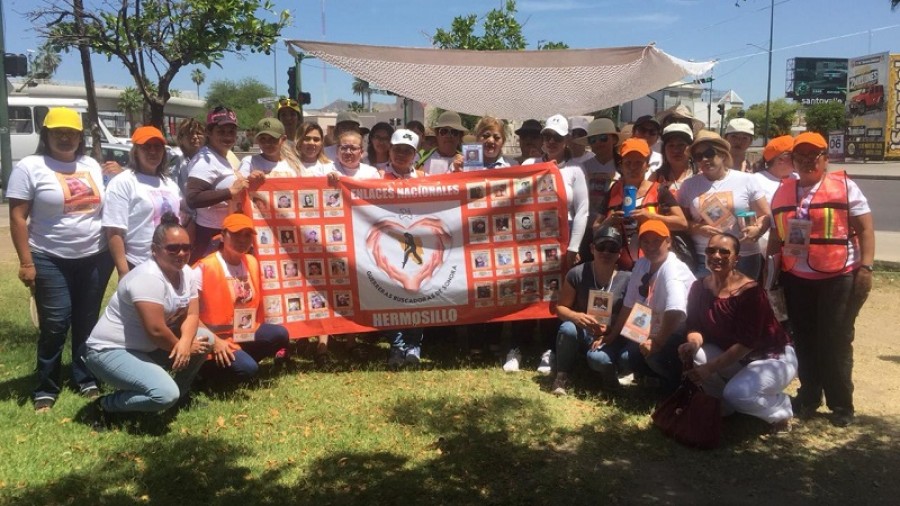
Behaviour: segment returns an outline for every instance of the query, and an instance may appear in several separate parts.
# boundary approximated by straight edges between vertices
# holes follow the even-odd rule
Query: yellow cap
[[[50,129],[57,128],[71,128],[79,131],[83,131],[82,119],[79,113],[72,109],[64,107],[50,108],[44,120],[43,126]]]

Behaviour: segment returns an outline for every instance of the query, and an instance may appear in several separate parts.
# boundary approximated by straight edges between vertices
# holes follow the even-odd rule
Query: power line
[[[882,31],[895,28],[900,27],[900,24],[895,24],[882,27],[825,38],[773,49],[772,52],[778,52],[832,41],[870,33],[873,32]],[[755,56],[768,54],[768,51],[759,51],[751,54],[720,60],[716,63],[723,63],[738,60],[745,58],[750,58]]]
[[[692,37],[698,32],[701,32],[741,18],[758,12],[765,11],[770,9],[770,5],[764,5],[766,6],[750,11],[744,11],[740,14],[729,18],[714,22],[710,24],[689,32]],[[683,28],[678,34],[674,34],[670,36],[656,39],[657,42],[661,42],[673,39],[680,35],[685,35]],[[782,5],[782,4],[790,2],[792,0],[782,0],[775,3],[774,6]]]

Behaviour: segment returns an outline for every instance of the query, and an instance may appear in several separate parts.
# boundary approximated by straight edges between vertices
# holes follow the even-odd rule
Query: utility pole
[[[4,58],[0,58],[0,70],[2,70],[0,77],[0,163],[2,163],[2,168],[0,168],[0,177],[2,177],[2,187],[5,201],[5,193],[12,168],[10,130],[9,128],[8,95],[6,71]],[[3,2],[0,0],[0,56],[5,55],[5,38],[4,29],[5,23],[3,17]]]
[[[770,29],[768,55],[768,70],[767,89],[766,110],[763,136],[764,138],[763,145],[767,144],[769,139],[768,139],[770,119],[771,84],[772,80],[772,53],[773,45],[774,23],[774,0],[771,0],[770,7]]]

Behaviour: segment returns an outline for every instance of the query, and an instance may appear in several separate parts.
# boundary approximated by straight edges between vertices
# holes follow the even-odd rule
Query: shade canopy
[[[315,57],[368,82],[373,86],[439,108],[480,116],[488,115],[510,120],[545,118],[557,113],[571,116],[619,105],[665,87],[688,76],[703,75],[713,67],[714,62],[689,62],[669,55],[652,45],[614,48],[529,51],[481,51],[358,45],[294,40],[287,43],[306,55]]]

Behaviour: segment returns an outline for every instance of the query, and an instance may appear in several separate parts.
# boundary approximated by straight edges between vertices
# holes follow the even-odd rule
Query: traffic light
[[[308,92],[300,92],[300,96],[299,100],[300,104],[305,105],[309,105],[311,102],[311,94]]]
[[[296,78],[295,71],[297,67],[293,66],[287,69],[288,77],[288,87],[287,94],[289,98],[297,100],[297,93]]]
[[[724,116],[725,114],[725,104],[721,103],[717,105],[717,109],[718,113],[720,116]]]
[[[15,77],[22,76],[26,76],[28,73],[28,61],[26,55],[7,53],[4,56],[4,66],[6,75]]]

